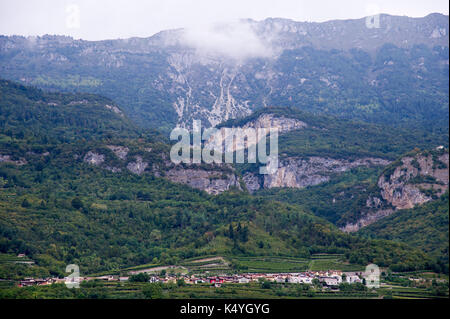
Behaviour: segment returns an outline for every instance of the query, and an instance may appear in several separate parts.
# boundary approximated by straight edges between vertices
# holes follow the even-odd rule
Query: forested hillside
[[[315,178],[318,182],[309,182],[286,185],[266,184],[270,177],[257,176],[257,165],[247,164],[235,165],[244,177],[248,174],[261,180],[259,186],[247,185],[253,187],[257,194],[266,198],[300,205],[305,209],[334,223],[341,226],[358,219],[361,211],[365,206],[369,195],[377,191],[377,182],[380,175],[389,169],[389,163],[398,163],[401,157],[411,152],[417,153],[421,149],[427,150],[441,146],[448,147],[448,128],[444,128],[439,132],[431,133],[421,128],[409,129],[338,119],[334,117],[312,114],[285,107],[272,107],[259,110],[247,117],[222,123],[219,127],[245,127],[269,114],[274,118],[282,119],[281,123],[290,124],[287,119],[300,121],[304,125],[298,129],[287,130],[280,134],[279,141],[280,167],[293,168],[292,173],[285,172],[279,179],[297,178],[300,182],[310,177]],[[378,158],[380,165],[368,165],[352,166],[351,163],[366,158]],[[320,167],[320,162],[326,163],[331,161],[335,165],[342,165],[337,169]],[[291,162],[299,164],[286,164],[286,160]]]
[[[361,229],[360,233],[369,237],[382,238],[401,242],[420,249],[424,251],[438,259],[442,265],[443,269],[448,273],[449,251],[449,197],[448,192],[437,200],[412,209],[399,211],[391,216],[386,217],[367,227]]]
[[[365,122],[341,119],[331,116],[313,114],[290,107],[271,106],[254,112],[249,116],[239,119],[226,121],[217,126],[218,128],[225,127],[243,127],[250,122],[265,114],[271,114],[277,117],[299,120],[307,124],[304,128],[283,133],[279,136],[279,152],[282,157],[297,156],[326,156],[336,158],[355,158],[367,156],[378,157],[390,160],[394,160],[415,148],[425,149],[440,145],[448,146],[448,125],[432,131],[419,127],[405,129],[400,127],[378,124],[369,124]]]
[[[356,235],[343,233],[333,225],[300,206],[278,202],[233,189],[216,196],[168,181],[149,172],[138,175],[125,170],[119,171],[104,169],[86,163],[81,156],[94,147],[101,147],[117,141],[128,146],[130,154],[146,156],[150,164],[160,163],[162,154],[169,148],[161,137],[128,127],[126,118],[105,106],[106,101],[96,96],[55,94],[16,85],[10,82],[2,82],[2,91],[7,93],[0,96],[2,115],[0,179],[0,252],[14,254],[25,253],[36,262],[36,266],[1,264],[1,275],[18,278],[29,275],[44,276],[50,274],[62,275],[68,263],[78,263],[85,273],[119,269],[144,263],[171,264],[192,256],[219,254],[250,256],[267,255],[306,256],[317,252],[342,253],[349,262],[362,265],[372,262],[395,270],[440,269],[434,259],[426,254],[404,244],[383,240],[369,240]],[[28,134],[24,119],[28,119],[33,128],[33,134]],[[80,122],[72,121],[73,114],[81,111]],[[84,100],[91,101],[81,106],[69,102]],[[84,138],[74,139],[81,132],[87,132]]]

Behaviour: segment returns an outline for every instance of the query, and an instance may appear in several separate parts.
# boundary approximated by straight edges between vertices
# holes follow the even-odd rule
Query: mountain
[[[443,271],[448,271],[449,255],[449,201],[448,192],[439,199],[411,209],[401,210],[370,225],[361,229],[360,233],[368,236],[393,240],[405,243],[418,248],[430,254],[439,260]]]
[[[176,125],[191,127],[192,119],[201,119],[205,126],[213,126],[231,118],[243,117],[260,108],[271,105],[290,106],[311,112],[411,128],[419,126],[435,130],[448,127],[448,36],[449,30],[448,17],[440,14],[432,14],[422,18],[415,18],[381,15],[379,28],[368,28],[365,19],[331,21],[320,23],[297,22],[284,19],[268,19],[261,21],[244,20],[234,23],[196,29],[180,29],[161,32],[151,37],[98,41],[85,41],[59,36],[27,37],[0,37],[0,71],[3,77],[49,89],[98,93],[113,99],[131,119],[145,127],[155,127],[168,131]]]
[[[26,253],[37,265],[32,267],[0,265],[0,274],[9,278],[20,278],[28,276],[64,275],[65,264],[76,263],[87,273],[110,271],[146,263],[173,264],[190,257],[217,254],[236,256],[254,256],[271,255],[307,257],[315,253],[340,253],[350,263],[362,265],[372,262],[396,270],[432,269],[435,262],[430,256],[405,244],[386,240],[367,239],[357,234],[345,234],[329,222],[296,205],[273,201],[260,196],[254,196],[233,188],[214,196],[200,190],[171,182],[153,170],[153,165],[161,165],[160,174],[167,173],[170,168],[164,168],[164,159],[168,146],[160,136],[148,134],[140,129],[129,131],[121,114],[105,106],[115,104],[98,96],[51,93],[3,81],[0,105],[3,113],[1,130],[0,193],[0,253]],[[82,111],[82,123],[68,121],[74,113]],[[108,130],[95,132],[93,123],[105,123],[100,127],[107,128],[106,122],[111,122]],[[92,138],[71,139],[86,130],[91,130]],[[25,118],[32,124],[34,135],[21,134],[27,127]],[[13,100],[15,107],[2,108]],[[40,122],[37,118],[53,120]],[[59,135],[64,124],[64,135]],[[11,134],[7,133],[4,128],[11,129]],[[88,102],[79,104],[84,98]],[[183,166],[174,169],[185,170]]]
[[[407,154],[387,167],[379,177],[375,189],[368,197],[366,201],[365,207],[358,212],[353,211],[343,218],[348,221],[351,215],[350,221],[342,228],[346,231],[355,231],[374,222],[379,219],[392,214],[397,210],[408,209],[421,205],[432,200],[436,200],[448,190],[449,178],[449,155],[448,150],[444,146],[440,146],[434,150],[421,152],[416,150]]]
[[[280,133],[278,146],[279,152],[279,168],[275,173],[263,175],[259,174],[257,165],[247,164],[236,164],[235,166],[241,176],[246,187],[252,193],[276,200],[301,205],[306,209],[342,227],[347,223],[356,223],[367,200],[376,186],[378,178],[393,165],[397,165],[401,158],[415,149],[431,149],[442,145],[448,148],[448,133],[430,133],[421,128],[410,129],[396,128],[379,124],[372,124],[336,118],[331,116],[317,115],[299,111],[294,108],[271,107],[256,111],[248,117],[228,121],[218,125],[219,130],[228,127],[242,128],[255,127],[278,127]]]
[[[28,37],[0,36],[0,83],[0,253],[25,253],[36,263],[36,267],[0,265],[0,277],[17,278],[29,276],[63,275],[65,264],[76,263],[87,273],[115,271],[142,264],[170,265],[195,256],[286,256],[308,258],[313,254],[339,254],[345,263],[362,266],[372,262],[395,271],[433,270],[448,273],[448,246],[439,242],[448,237],[448,211],[443,208],[448,202],[448,94],[449,86],[448,17],[436,13],[422,18],[381,15],[379,27],[364,19],[308,23],[283,19],[247,20],[199,28],[163,31],[151,37],[88,42],[61,36]],[[173,164],[169,159],[170,144],[166,133],[177,125],[190,128],[193,119],[201,119],[203,126],[252,128],[270,126],[279,128],[279,168],[275,174],[260,175],[256,164]]]
[[[47,141],[52,140],[60,142],[65,141],[73,141],[77,139],[93,139],[117,132],[123,136],[137,136],[137,130],[134,124],[128,120],[119,107],[112,100],[99,96],[88,94],[50,93],[32,87],[28,87],[9,81],[0,79],[0,99],[1,103],[0,114],[0,122],[2,126],[2,132],[11,138],[17,137],[30,139],[43,138]]]

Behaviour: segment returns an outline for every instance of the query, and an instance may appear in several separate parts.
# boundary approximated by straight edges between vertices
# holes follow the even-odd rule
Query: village
[[[168,274],[161,275],[152,274],[148,276],[148,282],[153,283],[160,283],[164,284],[177,283],[181,281],[188,285],[204,284],[208,284],[217,288],[220,288],[222,284],[247,284],[253,282],[264,282],[264,281],[276,283],[299,284],[304,284],[311,285],[315,283],[319,283],[323,286],[332,289],[337,289],[341,283],[346,283],[350,284],[359,283],[363,283],[364,272],[321,271],[314,272],[308,271],[309,272],[291,273],[257,273],[235,274],[232,275],[226,274],[210,276],[206,273],[201,275],[197,274],[190,275]],[[111,275],[105,275],[96,277],[76,277],[54,278],[39,279],[31,278],[26,278],[18,283],[19,287],[39,285],[50,285],[54,283],[64,283],[67,285],[73,285],[84,281],[101,280],[99,281],[125,282],[129,281],[131,277],[136,275],[127,276]]]

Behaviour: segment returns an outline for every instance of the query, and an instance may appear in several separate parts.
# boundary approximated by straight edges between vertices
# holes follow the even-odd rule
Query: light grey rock
[[[165,177],[171,181],[177,183],[185,184],[195,188],[203,190],[210,194],[214,194],[215,195],[234,187],[241,189],[239,181],[234,173],[224,173],[220,171],[207,171],[202,169],[192,168],[185,169],[178,167],[166,171]]]
[[[92,151],[90,151],[84,156],[83,161],[89,164],[98,166],[104,162],[105,158],[103,154],[99,154]]]
[[[247,190],[251,193],[253,193],[255,191],[260,189],[262,185],[261,184],[261,178],[255,174],[251,173],[245,173],[243,177],[243,180],[246,186]]]
[[[17,160],[13,160],[11,156],[12,155],[1,155],[0,153],[0,163],[2,162],[7,163],[11,163],[20,166],[27,164],[27,161],[23,158],[21,158]]]
[[[291,157],[280,161],[278,170],[273,174],[262,175],[250,173],[243,177],[248,191],[254,191],[262,187],[266,189],[277,187],[300,188],[317,185],[321,183],[329,181],[331,175],[337,173],[342,173],[358,166],[384,166],[390,163],[389,161],[377,158],[365,158],[353,160],[349,160],[317,157],[303,158],[297,158]]]
[[[379,196],[370,196],[366,201],[366,206],[369,210],[360,219],[341,228],[343,231],[352,232],[357,230],[393,213],[397,210],[402,209],[409,209],[432,200],[433,198],[422,191],[425,190],[433,190],[437,197],[441,195],[448,189],[449,181],[449,155],[447,151],[436,158],[442,166],[442,164],[446,167],[442,167],[435,162],[432,155],[424,155],[424,153],[419,153],[412,156],[402,157],[401,162],[389,176],[380,175],[377,184],[380,190]],[[428,177],[428,182],[416,182],[422,177]]]
[[[137,161],[128,163],[127,168],[127,169],[133,173],[140,175],[144,172],[148,165],[148,163],[144,162],[143,161],[142,157],[138,156],[136,156],[136,160]]]

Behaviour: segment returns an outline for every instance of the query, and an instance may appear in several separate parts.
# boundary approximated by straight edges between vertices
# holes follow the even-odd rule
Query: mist
[[[210,55],[216,55],[237,60],[244,60],[249,58],[262,57],[269,57],[273,55],[273,50],[269,43],[260,39],[253,29],[250,22],[239,20],[216,23],[205,23],[190,27],[185,29],[181,40],[183,44],[196,49],[199,54]]]

